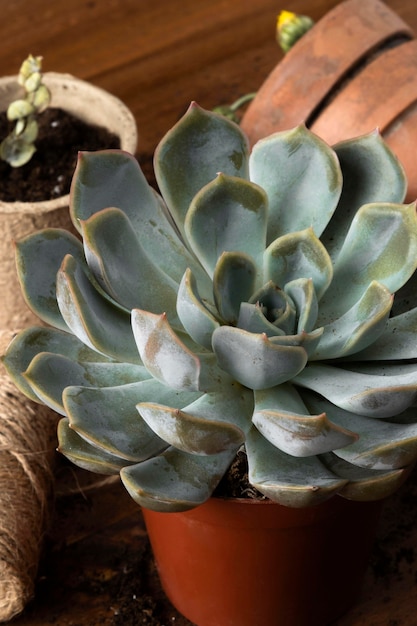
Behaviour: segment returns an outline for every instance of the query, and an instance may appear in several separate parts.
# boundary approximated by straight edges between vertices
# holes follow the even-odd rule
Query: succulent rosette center
[[[247,454],[250,482],[268,497],[289,506],[309,506],[337,494],[356,500],[384,498],[402,483],[417,457],[417,310],[416,306],[417,228],[415,205],[402,204],[407,189],[403,169],[377,132],[330,147],[303,126],[265,138],[249,151],[245,136],[235,123],[194,105],[163,139],[154,154],[158,193],[147,184],[136,160],[124,151],[81,153],[71,189],[71,216],[80,238],[60,229],[48,229],[27,237],[17,244],[17,267],[26,302],[46,324],[20,332],[9,348],[3,362],[20,389],[34,400],[49,405],[63,416],[58,431],[60,450],[75,463],[98,473],[119,473],[131,496],[144,506],[163,511],[182,510],[199,505],[211,495],[240,449]]]

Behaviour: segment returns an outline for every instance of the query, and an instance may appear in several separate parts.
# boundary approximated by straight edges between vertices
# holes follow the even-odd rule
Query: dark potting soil
[[[38,116],[39,134],[35,143],[36,151],[28,163],[18,168],[14,168],[4,161],[0,160],[0,199],[7,202],[20,201],[24,202],[49,200],[67,194],[69,191],[76,164],[78,152],[82,150],[87,151],[120,148],[120,142],[119,137],[100,126],[89,125],[65,111],[61,109],[50,107]],[[5,111],[0,116],[0,138],[3,139],[10,131],[10,124],[7,120]]]

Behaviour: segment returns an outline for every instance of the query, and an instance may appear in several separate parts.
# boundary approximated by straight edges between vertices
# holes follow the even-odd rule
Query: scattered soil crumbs
[[[35,143],[36,151],[31,160],[20,168],[13,168],[7,163],[0,159],[0,199],[7,202],[20,201],[44,201],[68,194],[77,159],[77,154],[80,150],[91,151],[120,148],[120,142],[118,137],[102,127],[89,125],[61,109],[50,107],[38,116],[39,134]],[[3,139],[11,130],[4,111],[0,116],[0,138]]]

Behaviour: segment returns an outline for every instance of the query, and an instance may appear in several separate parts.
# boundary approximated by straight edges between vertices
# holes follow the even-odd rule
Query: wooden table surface
[[[284,4],[275,0],[124,0],[67,0],[60,2],[45,0],[1,0],[1,34],[0,75],[16,74],[22,60],[30,53],[44,56],[44,71],[69,72],[106,89],[124,101],[135,115],[139,130],[138,159],[148,161],[158,141],[194,99],[205,108],[230,102],[244,94],[255,90],[282,56],[274,40],[276,14],[283,8],[319,18],[338,2],[334,0],[289,0]],[[57,473],[57,499],[55,519],[46,542],[44,559],[41,564],[36,596],[23,615],[12,622],[18,626],[84,626],[128,624],[189,624],[170,607],[159,588],[148,550],[140,512],[118,483],[110,482],[98,488],[78,487],[86,476],[63,463]],[[414,559],[417,548],[417,473],[386,508],[362,596],[357,606],[338,622],[338,626],[414,626],[417,622],[417,565]],[[387,4],[417,31],[417,8],[415,0],[387,0]],[[129,585],[137,559],[146,564],[135,592]],[[146,592],[148,605],[139,605],[138,594]]]

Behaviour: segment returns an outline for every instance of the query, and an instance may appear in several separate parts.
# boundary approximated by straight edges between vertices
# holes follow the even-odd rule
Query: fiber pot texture
[[[414,155],[417,138],[417,41],[408,25],[379,0],[348,0],[337,5],[298,41],[271,73],[259,90],[243,118],[241,125],[253,145],[259,139],[277,131],[284,130],[303,123],[332,145],[341,140],[368,133],[377,128],[403,164],[409,181],[408,200],[413,201],[417,195],[417,160]]]
[[[2,306],[0,310],[0,329],[16,329],[31,323],[39,322],[26,306],[20,291],[16,274],[13,242],[36,230],[47,227],[60,227],[73,230],[68,211],[69,203],[69,194],[43,202],[0,202],[0,228],[2,235],[0,242],[0,290],[2,294]],[[44,74],[44,82],[52,93],[51,106],[62,109],[88,123],[104,127],[119,137],[121,148],[134,154],[137,146],[137,131],[135,119],[129,109],[116,97],[102,89],[70,75],[50,72]],[[5,111],[9,103],[18,97],[20,90],[16,76],[0,78],[0,110]]]
[[[251,626],[264,624],[270,626],[325,626],[345,612],[358,596],[382,506],[381,502],[352,502],[337,496],[317,506],[303,509],[288,508],[270,501],[213,498],[196,509],[182,513],[163,513],[142,509],[161,582],[169,599],[182,614],[198,626]]]

